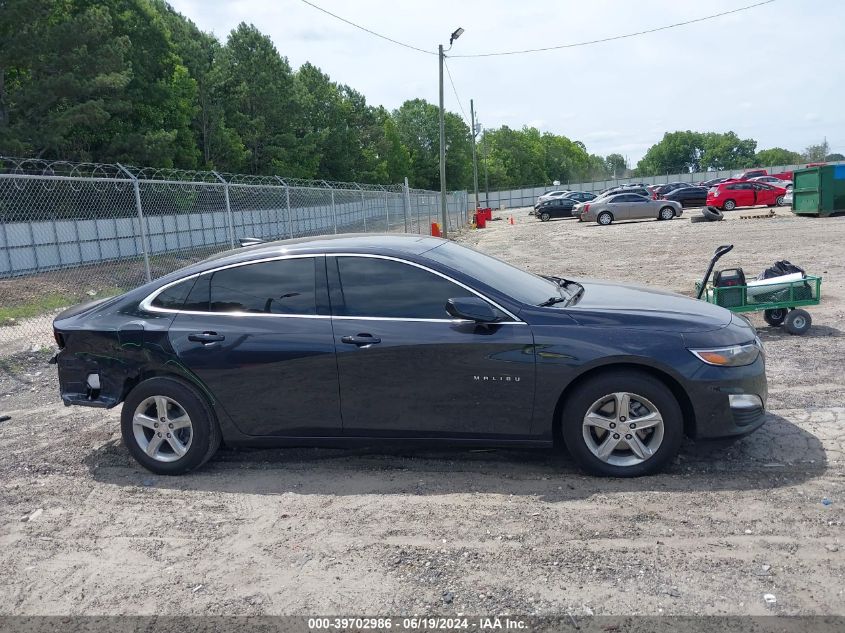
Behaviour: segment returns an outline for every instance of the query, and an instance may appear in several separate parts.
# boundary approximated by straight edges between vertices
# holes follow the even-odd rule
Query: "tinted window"
[[[272,314],[294,314],[311,315],[316,314],[316,267],[314,258],[296,258],[251,264],[221,270],[199,276],[184,306],[184,310],[220,312],[242,312]]]
[[[447,242],[425,253],[425,257],[466,275],[522,303],[536,305],[559,293],[559,287],[554,283],[497,259],[451,242]]]
[[[333,313],[339,316],[352,316],[406,318],[451,319],[444,306],[449,298],[473,296],[469,291],[439,276],[417,267],[397,261],[364,257],[336,257],[340,284],[340,306],[333,299]]]
[[[158,294],[151,304],[156,307],[172,310],[181,310],[191,290],[195,283],[196,277],[186,281],[178,283],[164,290]]]

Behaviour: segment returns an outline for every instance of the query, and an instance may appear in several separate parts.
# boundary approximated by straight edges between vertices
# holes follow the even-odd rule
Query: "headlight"
[[[707,349],[690,349],[689,351],[701,360],[709,365],[724,366],[741,366],[748,365],[754,362],[761,352],[761,348],[756,341],[748,344],[727,347]]]

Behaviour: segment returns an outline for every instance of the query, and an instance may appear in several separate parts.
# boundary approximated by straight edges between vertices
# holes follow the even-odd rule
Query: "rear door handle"
[[[380,343],[381,339],[370,334],[362,333],[354,336],[349,335],[341,337],[341,342],[347,344],[353,344],[359,347],[366,347],[371,345]]]
[[[211,344],[217,342],[224,341],[226,336],[218,334],[215,332],[202,332],[200,333],[193,333],[188,335],[188,340],[194,342],[199,342],[205,344]]]

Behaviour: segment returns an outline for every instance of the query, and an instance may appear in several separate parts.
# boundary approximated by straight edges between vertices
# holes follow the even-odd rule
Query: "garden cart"
[[[811,328],[812,320],[810,315],[803,307],[819,304],[821,295],[821,277],[797,273],[760,280],[746,281],[742,269],[731,269],[721,270],[716,273],[711,284],[710,276],[717,261],[733,249],[733,245],[722,245],[717,248],[703,280],[695,284],[697,298],[729,309],[738,313],[757,311],[763,311],[765,322],[772,326],[783,326],[788,333],[799,335],[806,333]]]

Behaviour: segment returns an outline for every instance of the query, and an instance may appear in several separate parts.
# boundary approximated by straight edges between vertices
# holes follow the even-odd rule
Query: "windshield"
[[[560,296],[560,289],[558,284],[515,267],[500,260],[454,243],[448,242],[426,252],[425,257],[472,277],[485,284],[522,303],[536,305],[546,301],[553,296]]]

